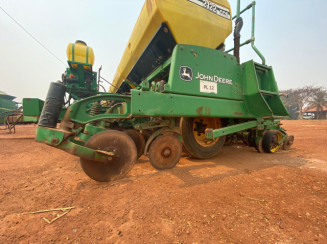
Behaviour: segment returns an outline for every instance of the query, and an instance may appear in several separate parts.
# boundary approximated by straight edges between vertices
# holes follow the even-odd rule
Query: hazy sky
[[[102,75],[111,82],[135,23],[145,0],[81,0],[77,1],[63,0],[52,1],[48,0],[0,0],[0,6],[4,9],[66,64],[66,48],[68,43],[77,40],[83,40],[94,49],[95,57],[94,71],[103,66]],[[327,8],[327,0],[258,0],[256,7],[256,45],[266,58],[267,64],[273,66],[279,89],[295,88],[307,85],[327,86],[326,72],[327,42],[327,18],[325,12]],[[0,9],[0,42],[1,46],[0,71],[0,90],[17,97],[16,101],[20,101],[24,97],[35,97],[44,99],[50,82],[61,79],[61,75],[65,70],[65,66],[46,51],[20,28]],[[251,59],[260,61],[250,47],[241,48],[241,63]],[[245,14],[244,19],[244,27],[241,34],[243,41],[250,37],[250,14]],[[236,7],[236,0],[229,0],[234,15]],[[232,35],[226,42],[227,50],[232,46]],[[244,0],[240,2],[243,8],[253,1]]]

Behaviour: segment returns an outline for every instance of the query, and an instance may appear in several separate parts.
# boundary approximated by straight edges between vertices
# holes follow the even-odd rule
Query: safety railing
[[[239,19],[241,15],[242,14],[247,11],[247,10],[252,9],[252,21],[251,34],[251,38],[241,44],[240,43],[240,47],[251,43],[251,45],[254,51],[255,51],[262,61],[262,64],[265,65],[266,63],[265,57],[262,54],[254,44],[255,40],[255,8],[256,2],[254,1],[241,11],[240,8],[240,0],[237,0],[237,12],[236,16],[233,17],[233,21],[235,19]],[[234,48],[231,49],[226,51],[226,53],[227,53],[234,50]]]

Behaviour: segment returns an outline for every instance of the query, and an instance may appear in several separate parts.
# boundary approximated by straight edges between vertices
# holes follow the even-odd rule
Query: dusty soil
[[[121,180],[109,183],[98,183],[88,178],[81,169],[78,158],[34,140],[35,125],[19,126],[15,135],[9,135],[0,130],[0,243],[199,243],[327,243],[327,121],[284,121],[284,126],[290,134],[295,134],[295,142],[291,151],[280,151],[275,154],[259,154],[252,148],[240,145],[224,147],[220,154],[211,160],[196,160],[184,157],[173,170],[158,171],[152,168],[146,157],[142,156],[128,176]],[[50,220],[65,212],[52,212],[33,214],[28,212],[65,207],[76,207],[50,225],[43,218]]]

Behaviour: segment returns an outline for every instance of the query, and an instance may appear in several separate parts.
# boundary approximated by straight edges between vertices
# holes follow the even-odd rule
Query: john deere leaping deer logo
[[[193,73],[191,68],[187,66],[181,66],[180,69],[180,78],[185,81],[192,81],[193,77]]]

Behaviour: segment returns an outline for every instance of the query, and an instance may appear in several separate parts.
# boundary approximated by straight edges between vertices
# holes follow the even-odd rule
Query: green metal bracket
[[[160,75],[167,73],[168,70],[171,64],[171,62],[172,58],[169,58],[151,74],[145,79],[141,82],[141,89],[145,91],[151,90],[150,89],[151,82],[155,81]],[[154,87],[153,88],[154,90]]]
[[[114,156],[114,152],[107,151],[95,150],[85,147],[84,148],[84,143],[80,142],[81,141],[76,141],[71,138],[70,138],[61,143],[57,148],[65,151],[78,157],[94,161],[101,162],[105,163],[108,159],[108,157],[110,157]]]
[[[79,133],[78,136],[78,138],[84,141],[86,141],[92,136],[95,134],[96,134],[102,131],[105,131],[106,129],[101,127],[95,126],[91,124],[86,124],[85,128],[84,129],[83,133]]]
[[[139,130],[151,129],[155,128],[168,127],[174,127],[175,125],[175,118],[168,118],[166,119],[162,119],[158,120],[158,119],[150,121],[145,122],[143,121],[139,121],[135,123],[134,121],[134,128],[135,128]]]
[[[74,132],[69,132],[56,129],[47,128],[38,126],[37,128],[36,139],[37,141],[42,142],[60,149],[65,151],[76,156],[87,159],[99,162],[107,162],[108,158],[114,156],[114,152],[106,151],[95,150],[85,147],[84,146],[84,142],[75,140],[73,138],[75,134]]]
[[[79,139],[85,141],[86,141],[92,136],[82,133],[81,132],[78,136]]]
[[[85,126],[84,133],[91,136],[102,131],[103,131],[107,130],[104,128],[100,128],[102,127],[95,126],[91,124],[88,124]]]
[[[39,119],[39,116],[34,117],[30,116],[24,116],[23,119],[24,122],[28,122],[37,123]]]
[[[36,129],[36,141],[41,142],[43,142],[49,145],[56,146],[57,146],[60,144],[61,144],[65,137],[66,137],[75,133],[71,132],[69,132],[56,129],[57,128],[50,128],[42,127],[38,126]]]
[[[66,113],[64,120],[67,121],[71,121],[76,123],[85,124],[95,121],[104,119],[115,118],[130,118],[131,116],[130,112],[131,102],[131,97],[128,95],[124,95],[109,93],[105,94],[86,98],[75,103],[69,107]],[[105,114],[93,115],[93,116],[88,113],[88,108],[89,104],[96,102],[106,101],[110,101],[113,100],[126,102],[127,106],[126,107],[126,111],[124,111],[120,114]]]
[[[243,123],[230,126],[219,129],[216,129],[214,130],[210,128],[206,129],[206,138],[208,139],[212,139],[212,140],[219,137],[228,135],[237,132],[245,130],[256,127],[258,125],[258,121],[248,121],[250,122],[245,122]]]

